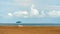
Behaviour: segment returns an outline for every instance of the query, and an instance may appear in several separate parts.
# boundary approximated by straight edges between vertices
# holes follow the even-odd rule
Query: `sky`
[[[16,23],[16,21],[21,21],[23,23],[60,23],[60,0],[0,0],[0,23]]]

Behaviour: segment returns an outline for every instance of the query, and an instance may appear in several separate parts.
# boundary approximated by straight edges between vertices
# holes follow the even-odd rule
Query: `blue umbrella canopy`
[[[17,21],[16,23],[21,23],[21,21]]]

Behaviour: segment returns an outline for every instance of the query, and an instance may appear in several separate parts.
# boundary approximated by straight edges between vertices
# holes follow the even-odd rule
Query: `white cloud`
[[[57,12],[56,12],[59,17],[60,15],[60,11],[59,11]]]
[[[18,17],[22,17],[27,18],[28,16],[28,12],[26,11],[16,11],[18,12],[14,12],[13,15]]]
[[[37,18],[37,17],[44,17],[45,15],[44,11],[41,12],[43,14],[39,15],[39,12],[38,9],[35,8],[35,5],[32,4],[32,6],[31,6],[31,10],[29,14],[29,11],[17,11],[12,13],[8,13],[9,16],[24,17],[24,18],[36,17]],[[30,15],[29,15],[30,14]]]
[[[46,13],[46,11],[42,10],[42,11],[40,11],[40,13],[39,13],[39,10],[38,9],[37,10],[34,4],[32,4],[32,6],[31,6],[31,11],[30,11],[30,14],[29,11],[17,11],[12,13],[8,13],[9,16],[24,17],[25,18],[35,17],[36,16],[37,19],[39,17],[40,18],[40,17],[47,17],[48,16],[48,17],[60,17],[60,11],[57,11],[57,10],[53,10]],[[21,0],[20,0],[21,1]],[[41,14],[40,14],[41,13]]]
[[[32,3],[31,9],[31,13],[30,14],[34,16],[38,16],[39,15],[39,11],[37,10],[33,4]]]
[[[33,5],[31,6],[31,10],[30,13],[29,13],[29,11],[17,11],[12,13],[8,13],[9,16],[24,17],[24,18],[33,17],[33,16],[38,16],[39,15],[39,11],[37,9],[35,9],[35,6]],[[29,15],[29,14],[31,14]],[[30,15],[32,15],[30,16]]]
[[[17,11],[13,13],[8,13],[9,16],[23,17],[23,18],[30,18],[34,16],[37,16],[41,18],[43,17],[47,17],[48,16],[48,17],[60,17],[60,11],[55,11],[55,10],[52,10],[52,11],[47,12],[47,16],[46,13],[44,11],[41,11],[41,14],[39,14],[39,12],[36,9],[33,9],[29,16],[29,12],[28,11]],[[30,16],[31,15],[31,16]],[[37,17],[36,17],[37,18]]]
[[[49,12],[48,11],[48,15],[51,17],[60,17],[60,11],[56,11],[54,10]]]
[[[51,16],[56,16],[57,15],[55,10],[48,12],[48,15]]]
[[[39,14],[38,10],[37,9],[33,9],[31,12],[32,15],[38,16]]]
[[[9,16],[13,16],[13,14],[12,13],[8,13]]]

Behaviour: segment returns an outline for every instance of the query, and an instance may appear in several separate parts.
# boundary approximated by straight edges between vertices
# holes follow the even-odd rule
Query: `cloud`
[[[43,11],[39,11],[35,6],[36,5],[32,4],[31,9],[31,14],[30,12],[31,16],[36,16],[40,18],[41,17],[45,17],[46,15],[44,9]],[[41,12],[41,16],[40,14]],[[40,12],[40,13],[39,14],[39,12]]]
[[[60,17],[60,11],[52,10],[53,11],[49,11],[48,14],[50,17]]]
[[[13,14],[12,13],[8,13],[8,16],[13,16]]]
[[[22,17],[27,18],[28,16],[28,12],[26,11],[17,11],[12,14],[17,17]]]
[[[12,13],[8,13],[9,16],[13,16],[18,17],[28,18],[36,16],[36,17],[39,16],[39,11],[34,7],[36,6],[32,4],[30,13],[29,11],[19,11],[21,10],[17,11],[16,11]]]
[[[29,13],[28,11],[17,11],[13,13],[8,13],[9,16],[21,17],[26,18],[36,17],[36,18],[40,17],[38,18],[48,17],[46,16],[51,17],[60,17],[60,11],[57,11],[53,10],[46,13],[44,12],[46,11],[41,11],[41,13],[40,15],[38,11],[35,10],[37,9],[33,9],[32,12]],[[29,16],[29,14],[30,14],[30,15]]]
[[[25,18],[29,18],[33,17],[34,19],[34,17],[38,18],[39,16],[39,18],[48,17],[60,17],[60,11],[54,10],[53,9],[48,11],[44,11],[47,9],[45,9],[41,11],[40,11],[36,8],[34,4],[32,4],[30,8],[32,10],[28,11],[27,10],[25,11],[21,10],[23,11],[19,10],[20,11],[15,11],[12,13],[8,13],[9,16],[21,17]],[[48,8],[52,7],[50,8],[53,8],[56,6],[53,7],[49,6],[51,7],[48,7]],[[57,9],[57,6],[56,7]],[[46,14],[46,12],[47,12],[47,13]]]
[[[39,15],[39,13],[37,9],[33,9],[31,12],[31,15],[35,15],[35,16]]]
[[[31,13],[30,14],[34,16],[38,16],[39,15],[39,11],[34,7],[36,6],[32,4],[31,9]]]

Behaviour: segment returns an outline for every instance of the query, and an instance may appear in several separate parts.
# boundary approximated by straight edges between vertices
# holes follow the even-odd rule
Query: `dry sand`
[[[21,27],[17,26],[0,26],[0,34],[60,34],[60,26],[37,26],[39,27],[35,26],[25,26]]]

